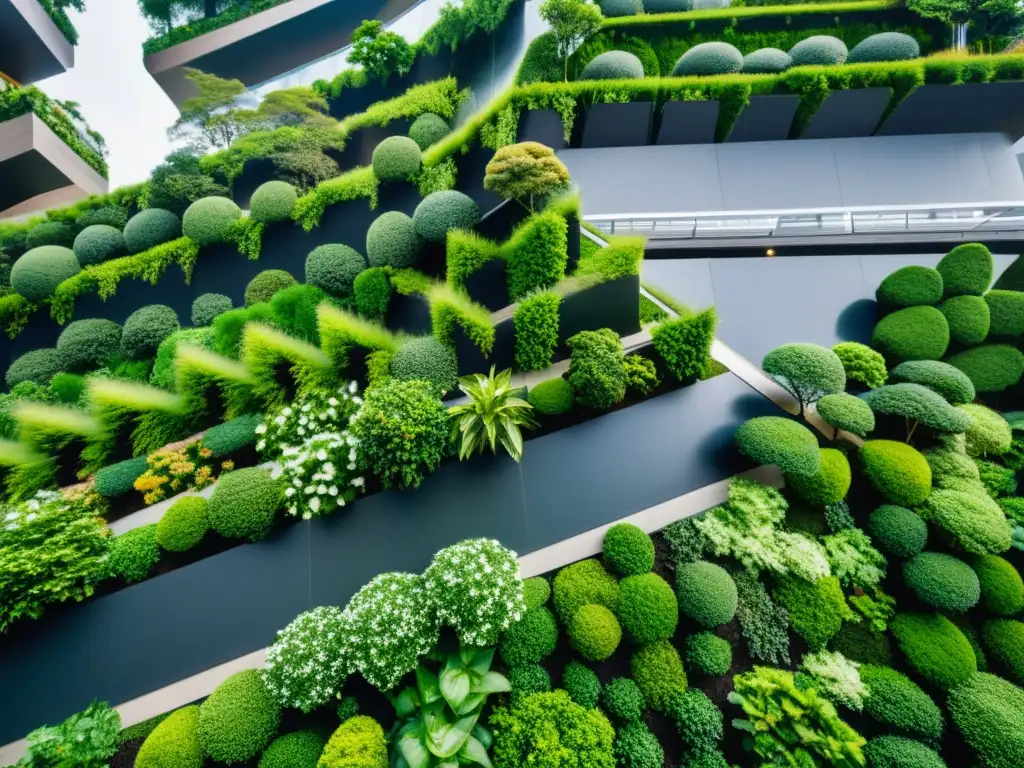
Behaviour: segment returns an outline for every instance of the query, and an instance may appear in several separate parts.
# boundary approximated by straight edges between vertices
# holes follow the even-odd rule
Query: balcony
[[[66,71],[74,66],[74,46],[37,0],[0,0],[0,71],[18,82],[31,83]]]

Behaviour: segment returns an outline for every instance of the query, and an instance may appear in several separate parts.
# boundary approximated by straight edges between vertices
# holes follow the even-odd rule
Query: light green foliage
[[[736,611],[738,597],[735,583],[727,571],[715,564],[704,561],[680,565],[676,572],[676,594],[680,612],[701,626],[712,628],[731,621]]]
[[[439,115],[432,113],[426,113],[420,115],[414,120],[409,129],[409,137],[414,140],[421,150],[425,150],[445,137],[451,131],[448,123]]]
[[[159,560],[159,550],[156,540],[156,524],[150,524],[129,531],[113,538],[106,564],[106,574],[112,578],[121,578],[129,584],[145,579]]]
[[[331,736],[317,764],[317,768],[386,768],[388,762],[387,743],[384,732],[379,723],[368,716],[358,715],[342,723]]]
[[[666,640],[671,638],[675,632],[679,617],[679,609],[673,590],[665,580],[652,572],[625,577],[620,584],[620,595],[618,616],[623,628],[636,644],[643,645],[659,640]]]
[[[556,212],[535,213],[516,228],[498,252],[507,261],[507,280],[510,299],[516,301],[528,297],[532,292],[553,286],[564,277],[568,254],[568,226],[564,217]]]
[[[843,392],[824,396],[816,402],[817,413],[827,423],[837,429],[846,431],[863,438],[875,428],[875,418],[870,406],[862,399]]]
[[[603,661],[613,654],[621,641],[622,629],[614,614],[603,605],[593,604],[586,604],[575,611],[568,624],[568,636],[573,647],[585,659],[592,661]]]
[[[1005,559],[994,555],[980,555],[971,559],[970,563],[979,580],[981,592],[981,602],[985,609],[999,616],[1012,616],[1024,610],[1024,582],[1015,567]]]
[[[620,523],[611,527],[606,533],[603,542],[603,552],[604,560],[614,572],[622,576],[633,576],[648,573],[653,568],[655,555],[654,543],[649,535],[637,526],[627,523]]]
[[[571,410],[575,401],[571,385],[564,378],[552,378],[544,381],[530,389],[528,393],[528,400],[537,412],[549,416],[556,416],[564,414]]]
[[[129,220],[123,230],[123,236],[127,250],[131,253],[140,253],[161,244],[170,242],[182,236],[182,223],[180,218],[170,211],[159,208],[149,208],[138,213]]]
[[[950,329],[950,337],[954,341],[969,345],[980,344],[990,333],[991,316],[988,304],[979,296],[955,296],[940,305],[939,309],[945,317]]]
[[[976,752],[985,768],[1014,768],[1019,764],[1020,756],[1024,751],[1024,690],[992,674],[980,673],[971,676],[962,684],[951,690],[947,705],[950,715],[968,745]]]
[[[20,384],[28,382],[40,385],[46,385],[63,367],[63,361],[56,349],[36,349],[22,355],[13,361],[5,373],[5,380],[8,387],[12,389]]]
[[[416,233],[426,241],[443,243],[448,232],[455,229],[471,229],[479,222],[481,215],[479,207],[468,195],[455,190],[436,191],[426,196],[416,207],[413,217]]]
[[[820,449],[820,465],[818,470],[813,476],[795,474],[786,476],[786,483],[802,500],[815,505],[827,505],[840,501],[845,498],[851,484],[851,472],[849,463],[845,455],[836,448]]]
[[[500,147],[485,169],[484,188],[497,194],[505,199],[521,201],[533,211],[535,199],[542,198],[562,190],[569,184],[569,171],[551,148],[536,142],[524,142]]]
[[[571,351],[570,364],[567,378],[579,403],[598,410],[607,410],[624,398],[626,391],[626,378],[622,363],[622,344],[615,332],[607,328],[594,331],[583,331],[570,338],[567,343]]]
[[[933,390],[920,384],[908,383],[897,383],[883,386],[866,393],[862,396],[876,414],[901,417],[912,427],[917,424],[926,426],[940,432],[959,433],[965,432],[970,423],[965,414],[952,406],[939,394]]]
[[[625,51],[607,51],[596,56],[588,62],[579,76],[579,80],[614,80],[643,78],[645,74],[643,64],[637,56]]]
[[[812,582],[795,577],[786,577],[779,582],[774,594],[779,603],[788,610],[792,629],[804,638],[811,649],[821,649],[839,632],[843,620],[851,618],[853,614],[846,602],[841,589],[839,579],[834,576],[827,576]]]
[[[88,371],[104,365],[109,359],[117,354],[121,340],[122,328],[112,321],[103,319],[76,320],[65,327],[57,341],[56,349],[61,359],[62,369],[69,371]]]
[[[615,722],[622,723],[638,722],[642,720],[645,709],[644,697],[636,683],[631,678],[616,678],[604,686],[601,698],[602,707]]]
[[[883,62],[909,60],[918,58],[921,54],[920,47],[917,41],[909,35],[898,32],[883,32],[869,36],[857,44],[849,53],[847,63]]]
[[[203,246],[226,242],[228,233],[233,223],[242,216],[242,212],[233,201],[224,197],[215,196],[202,198],[191,204],[182,217],[182,230],[184,235],[199,245]]]
[[[915,556],[903,566],[903,581],[922,603],[946,614],[964,613],[975,605],[980,598],[980,587],[978,578],[968,565],[959,559],[943,553],[924,552]]]
[[[688,637],[686,641],[686,665],[700,674],[717,677],[727,674],[732,663],[732,647],[726,639],[719,637],[711,632],[701,632]]]
[[[173,552],[182,552],[190,550],[202,542],[209,528],[209,523],[207,515],[208,501],[200,496],[186,496],[173,504],[165,513],[156,526],[156,543],[164,549]]]
[[[269,743],[275,734],[280,722],[280,709],[266,685],[260,670],[250,669],[234,674],[218,686],[200,707],[198,727],[199,739],[205,753],[213,759],[227,763],[245,762],[259,754]]]
[[[76,236],[73,247],[74,254],[82,267],[98,264],[124,254],[125,250],[124,238],[120,230],[109,225],[97,224],[86,227]]]
[[[949,326],[942,312],[933,307],[919,306],[903,309],[886,316],[876,325],[872,335],[872,346],[883,354],[892,365],[907,360],[938,360],[944,355],[949,344]]]
[[[706,373],[710,360],[710,350],[714,339],[717,317],[715,311],[712,307],[698,314],[667,321],[655,327],[651,333],[655,349],[676,378],[684,381],[699,378]]]
[[[998,290],[992,289],[985,294],[984,299],[989,310],[991,319],[990,332],[992,336],[1013,337],[1024,335],[1024,291]]]
[[[342,370],[347,369],[351,364],[351,356],[353,352],[384,351],[391,353],[397,352],[402,340],[377,322],[371,322],[351,313],[338,309],[327,304],[321,304],[317,310],[321,340],[321,347],[336,367]]]
[[[1024,623],[1008,619],[987,620],[982,629],[982,639],[990,660],[996,661],[999,667],[1008,673],[1008,677],[1019,684],[1024,683]]]
[[[551,597],[551,587],[546,578],[540,577],[532,577],[523,581],[522,585],[524,602],[528,610],[546,605]]]
[[[422,163],[421,152],[420,148],[413,139],[401,136],[390,136],[381,141],[373,151],[372,164],[374,174],[379,181],[388,182],[411,181],[419,171]]]
[[[246,538],[253,541],[263,538],[270,529],[281,501],[281,492],[277,481],[272,479],[268,471],[260,468],[245,468],[226,473],[221,476],[209,501],[208,517],[211,528],[226,538]]]
[[[385,267],[372,267],[361,272],[354,278],[353,289],[356,309],[360,316],[373,321],[383,321],[387,314],[392,291],[391,285]]]
[[[727,74],[740,72],[743,68],[744,59],[740,51],[730,44],[722,42],[705,42],[694,46],[685,52],[676,63],[672,71],[672,76],[701,76]]]
[[[154,729],[143,743],[136,758],[135,764],[136,768],[202,768],[204,756],[198,735],[198,729],[200,706],[192,705],[173,712]]]
[[[908,662],[923,678],[939,688],[948,689],[968,679],[977,670],[977,662],[970,643],[961,631],[947,618],[938,614],[902,613],[896,616],[890,627],[901,651]]]
[[[941,301],[943,293],[943,277],[935,270],[924,266],[912,265],[899,268],[884,279],[876,291],[878,303],[895,307],[905,307],[923,305],[936,305]]]
[[[965,295],[983,296],[992,281],[994,264],[991,254],[985,246],[977,243],[968,243],[956,247],[941,259],[936,269],[943,277],[945,297]]]
[[[925,458],[917,450],[906,444],[888,440],[872,440],[865,443],[859,452],[863,471],[877,491],[893,503],[902,506],[914,506],[925,500],[931,491],[931,470]]]
[[[288,271],[275,269],[260,272],[248,283],[245,293],[245,306],[250,307],[259,303],[269,302],[274,296],[278,292],[297,284],[295,279]]]
[[[552,687],[550,676],[546,669],[538,664],[526,664],[512,668],[509,673],[509,679],[512,689],[511,700],[515,702],[531,694],[551,691]]]
[[[52,297],[59,284],[80,272],[80,264],[71,248],[55,245],[45,245],[28,251],[18,258],[11,269],[10,284],[14,291],[33,303]]]
[[[253,193],[250,202],[250,215],[253,220],[262,223],[270,223],[289,220],[295,207],[298,194],[294,186],[286,182],[274,180],[266,182],[258,187]]]
[[[300,614],[278,633],[272,645],[267,649],[264,681],[275,698],[282,706],[309,712],[325,705],[339,694],[351,666],[348,646],[350,635],[349,626],[341,609],[333,606],[323,606]]]
[[[744,56],[742,72],[746,74],[773,74],[783,72],[793,66],[792,57],[787,53],[777,48],[768,47],[756,50]]]
[[[921,517],[952,536],[965,551],[975,554],[998,554],[1009,549],[1011,542],[1011,527],[999,505],[989,497],[956,490],[939,489],[933,492],[920,510]]]
[[[345,297],[352,295],[355,278],[366,268],[366,262],[358,252],[346,245],[340,244],[326,244],[314,248],[305,259],[305,281],[320,288],[328,294],[337,297]]]
[[[867,693],[859,672],[859,664],[848,659],[839,652],[823,650],[804,655],[800,668],[808,674],[813,681],[813,685],[820,694],[835,704],[857,711],[862,710],[864,697]]]
[[[821,540],[833,574],[847,587],[866,589],[877,585],[885,575],[886,560],[873,546],[867,535],[859,528],[851,527],[825,537]]]
[[[884,553],[897,558],[910,558],[922,551],[927,539],[927,526],[920,516],[906,508],[892,505],[882,505],[871,514],[868,527],[873,541]]]
[[[979,480],[989,495],[995,498],[1002,496],[1013,496],[1017,489],[1016,474],[1013,470],[991,461],[979,459],[976,463],[979,471]]]
[[[815,35],[803,39],[791,48],[789,52],[795,66],[821,65],[826,66],[843,64],[848,56],[848,50],[845,44],[838,38],[826,35]]]
[[[623,363],[627,378],[627,387],[641,396],[647,396],[661,384],[654,361],[638,353],[632,353],[624,358]]]
[[[906,361],[896,366],[889,374],[894,382],[922,385],[937,393],[952,405],[958,405],[972,402],[975,397],[975,389],[969,377],[961,370],[947,363],[932,360]]]
[[[276,739],[263,754],[260,760],[258,768],[316,768],[320,757],[327,742],[327,738],[313,730],[303,730],[287,734]]]
[[[871,739],[863,750],[872,768],[946,768],[946,764],[937,752],[920,742],[897,736],[882,736]]]
[[[231,299],[224,294],[207,293],[201,295],[194,300],[191,310],[191,319],[194,326],[199,327],[210,326],[217,317],[225,312],[230,311],[233,307]]]
[[[966,433],[966,448],[968,455],[975,457],[984,456],[988,454],[1001,454],[1006,452],[1010,449],[1012,441],[1011,429],[1005,419],[998,413],[980,404],[965,404],[958,407],[972,418],[972,422]]]
[[[633,655],[630,662],[631,673],[649,708],[669,713],[672,700],[676,695],[685,691],[687,687],[687,679],[682,662],[675,647],[665,640],[652,643],[637,650]]]
[[[427,336],[410,340],[401,346],[391,359],[391,375],[402,380],[421,380],[429,382],[441,396],[455,388],[457,382],[458,364],[454,350],[431,336]]]
[[[553,615],[549,609],[541,605],[527,610],[521,620],[511,625],[504,633],[499,648],[501,657],[509,667],[516,667],[524,664],[539,663],[554,652],[558,638],[558,629]]]
[[[1001,392],[1017,384],[1024,373],[1024,355],[1013,346],[998,344],[977,347],[964,351],[947,358],[946,362],[959,369],[969,377],[977,392],[982,393]]]
[[[200,328],[186,328],[175,331],[162,340],[158,346],[150,377],[150,383],[154,386],[174,391],[176,377],[175,368],[178,351],[180,347],[188,346],[210,351],[214,345],[214,335],[211,328],[202,327]]]
[[[414,222],[409,216],[397,211],[390,211],[382,214],[376,218],[367,231],[366,240],[366,253],[370,266],[377,267],[389,266],[399,269],[410,267],[415,264],[422,246],[422,240],[416,232]]]
[[[93,701],[85,710],[74,714],[57,726],[43,726],[27,735],[25,753],[15,768],[66,768],[107,768],[118,747],[118,735],[121,724],[119,713],[106,703]]]
[[[548,291],[530,295],[520,301],[513,320],[515,339],[515,360],[517,368],[522,371],[542,370],[552,363],[558,340],[560,297],[557,293]]]
[[[915,683],[901,673],[888,667],[866,664],[860,668],[861,679],[867,691],[864,703],[865,713],[872,719],[899,734],[932,743],[941,741],[944,725],[942,712],[930,697]]]
[[[489,312],[482,306],[473,302],[468,296],[442,283],[435,283],[429,287],[426,295],[430,306],[431,327],[434,337],[446,344],[455,346],[455,332],[460,332],[485,355],[490,355],[494,342],[496,332]]]
[[[177,313],[167,305],[148,305],[132,313],[125,322],[122,331],[120,345],[121,355],[129,359],[143,359],[154,355],[162,341],[180,328]]]
[[[848,380],[859,382],[870,389],[886,384],[887,376],[885,360],[880,354],[866,345],[855,342],[840,342],[832,347],[832,351],[836,353],[842,363]]]
[[[737,617],[748,647],[752,659],[777,665],[789,664],[789,627],[788,614],[785,609],[775,605],[754,572],[747,570],[736,573],[734,580],[737,586],[738,600]]]
[[[831,349],[808,343],[795,343],[780,346],[769,352],[762,361],[762,367],[775,381],[792,394],[803,408],[826,395],[842,392],[845,387],[845,371],[841,361]]]
[[[820,468],[821,460],[817,440],[812,432],[801,423],[784,417],[766,416],[749,419],[737,429],[735,437],[740,452],[755,462],[764,465],[777,464],[784,472],[794,475],[813,476]]]
[[[980,481],[980,472],[977,462],[966,455],[952,448],[936,448],[928,451],[925,456],[932,471],[933,482],[938,488],[949,487],[956,489],[962,486],[964,480],[976,486]]]
[[[596,708],[601,692],[601,685],[596,673],[581,663],[575,660],[567,664],[563,673],[562,686],[569,694],[573,701],[589,709]]]

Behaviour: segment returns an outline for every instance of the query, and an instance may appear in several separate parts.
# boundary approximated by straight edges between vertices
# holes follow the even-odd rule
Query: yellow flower
[[[234,470],[235,466],[234,462],[231,460],[227,460],[222,463],[221,468],[223,472],[228,472]]]

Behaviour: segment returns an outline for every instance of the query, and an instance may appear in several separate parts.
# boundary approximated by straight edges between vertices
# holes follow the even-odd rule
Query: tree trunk
[[[207,18],[212,18],[217,15],[216,0],[204,0],[204,16]]]

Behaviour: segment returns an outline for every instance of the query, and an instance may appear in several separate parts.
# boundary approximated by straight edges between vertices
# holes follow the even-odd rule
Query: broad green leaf
[[[490,749],[493,743],[493,736],[489,730],[479,722],[474,728],[471,735],[476,739],[488,750]]]
[[[392,702],[398,716],[403,718],[408,717],[414,712],[420,701],[414,688],[406,687]]]
[[[441,698],[441,694],[437,677],[432,671],[419,664],[416,669],[417,686],[420,698],[425,703],[431,703]]]
[[[511,691],[511,685],[507,678],[501,674],[495,671],[488,671],[474,684],[472,689],[473,693],[482,693],[486,694],[506,692]]]
[[[1005,419],[1012,430],[1024,430],[1024,411],[1015,411],[1002,414],[1004,419]]]
[[[470,669],[475,675],[480,676],[488,672],[493,662],[493,658],[495,653],[495,647],[489,648],[482,648],[475,651],[470,660],[466,662]]]
[[[431,761],[430,753],[427,748],[422,739],[407,733],[400,741],[398,745],[402,756],[407,762],[410,768],[429,768]]]
[[[486,698],[487,694],[483,693],[471,693],[464,701],[461,707],[454,711],[457,717],[466,716],[481,708]],[[479,710],[475,713],[479,716]]]
[[[486,768],[492,768],[492,764],[488,755],[487,748],[476,738],[471,736],[462,748],[459,754],[460,758],[471,763],[480,765]]]
[[[469,672],[463,669],[457,669],[446,667],[440,678],[440,689],[444,698],[452,709],[457,711],[461,706],[470,692],[471,683]]]

